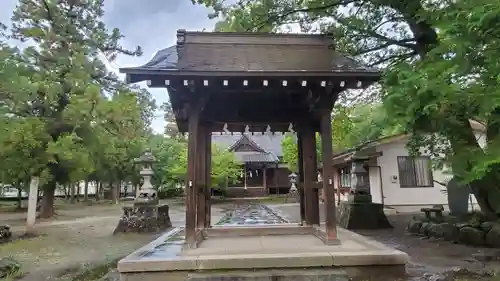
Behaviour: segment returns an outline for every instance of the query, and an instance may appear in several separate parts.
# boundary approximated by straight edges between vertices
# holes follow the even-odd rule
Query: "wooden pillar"
[[[299,188],[299,195],[300,217],[300,223],[301,225],[305,223],[305,206],[304,185],[304,181],[303,160],[303,150],[301,133],[299,131],[297,134],[297,140],[298,156],[297,167],[299,178],[298,176]]]
[[[196,175],[197,171],[197,151],[199,146],[198,143],[199,138],[198,137],[199,129],[200,109],[197,104],[192,104],[189,109],[188,130],[188,162],[186,182],[186,208],[185,231],[185,240],[188,245],[194,245],[196,241],[196,187],[198,184]]]
[[[337,241],[336,216],[334,185],[334,178],[333,155],[332,140],[331,117],[331,111],[329,110],[322,113],[321,120],[322,153],[323,171],[323,189],[325,193],[325,208],[326,230],[325,242],[328,244],[330,242]]]
[[[211,132],[208,132],[208,134],[206,134],[206,144],[205,142],[206,148],[206,188],[205,193],[206,191],[205,198],[206,201],[205,206],[205,228],[207,228],[211,227],[211,174],[212,152],[211,154],[212,148],[212,137]]]
[[[317,156],[316,137],[316,132],[312,131],[312,148],[313,156],[311,176],[313,180],[312,197],[312,223],[315,225],[320,225],[320,197],[319,199],[320,193],[318,179],[318,169],[317,160],[318,154]]]
[[[197,161],[197,166],[196,179],[197,177],[196,193],[197,201],[196,199],[197,228],[202,230],[205,226],[206,212],[206,197],[207,181],[206,160],[207,154],[206,156],[207,145],[206,147],[207,135],[207,129],[206,124],[201,123],[199,127],[198,141],[197,154],[196,153]]]
[[[270,194],[269,193],[269,191],[267,185],[267,167],[264,163],[262,170],[263,183],[263,187],[266,195]]]
[[[244,167],[244,189],[247,190],[247,167],[245,162]]]
[[[273,182],[274,186],[276,189],[277,194],[279,195],[280,192],[278,191],[280,190],[278,185],[278,181],[279,171],[280,173],[278,164],[277,163],[273,172]]]
[[[302,131],[303,163],[304,186],[305,202],[305,215],[306,225],[319,225],[319,201],[318,190],[316,189],[317,177],[316,148],[315,132],[309,127],[305,126]]]

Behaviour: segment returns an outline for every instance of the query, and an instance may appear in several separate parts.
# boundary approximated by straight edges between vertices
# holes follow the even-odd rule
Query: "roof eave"
[[[363,71],[341,70],[324,71],[308,70],[278,70],[234,71],[225,71],[221,70],[213,71],[184,70],[174,69],[156,69],[133,67],[128,68],[119,68],[120,73],[145,75],[143,74],[156,75],[164,75],[181,76],[185,75],[194,76],[259,76],[263,75],[280,76],[321,76],[325,77],[330,76],[334,77],[339,76],[344,76],[355,75],[370,78],[381,78],[381,72],[375,71]]]

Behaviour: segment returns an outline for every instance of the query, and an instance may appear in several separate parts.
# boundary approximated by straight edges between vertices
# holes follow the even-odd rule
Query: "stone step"
[[[339,269],[320,269],[308,268],[301,270],[297,269],[269,270],[247,271],[214,272],[194,273],[188,275],[187,281],[232,281],[236,280],[241,281],[349,281],[348,274],[344,271]]]

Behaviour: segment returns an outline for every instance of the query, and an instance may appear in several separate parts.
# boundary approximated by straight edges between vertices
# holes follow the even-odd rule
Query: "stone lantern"
[[[297,189],[297,185],[296,187],[297,180],[297,176],[298,178],[297,174],[292,172],[288,177],[291,185],[290,192],[298,190]]]
[[[164,231],[172,226],[169,215],[169,205],[159,205],[159,199],[156,191],[151,182],[151,178],[153,174],[152,164],[157,161],[148,148],[145,153],[138,158],[134,159],[134,163],[141,165],[140,175],[143,179],[143,183],[137,195],[133,206],[127,206],[123,207],[123,213],[117,226],[114,231],[114,234],[120,233],[135,232],[135,233]]]
[[[370,191],[370,183],[367,181],[369,173],[367,169],[365,169],[366,161],[365,159],[353,159],[351,170],[351,188],[349,200],[357,202],[372,202]]]
[[[149,148],[141,157],[135,159],[134,162],[139,165],[143,165],[140,171],[140,175],[143,179],[143,183],[141,187],[138,195],[135,200],[135,203],[143,205],[145,204],[150,205],[158,205],[159,201],[156,190],[154,188],[151,182],[151,178],[153,174],[152,164],[156,162],[156,159],[151,152]]]
[[[348,229],[369,229],[390,228],[392,227],[384,213],[384,208],[383,204],[373,202],[370,192],[370,181],[369,173],[370,165],[368,165],[370,159],[369,155],[358,152],[354,152],[350,160],[352,161],[351,168],[351,189],[347,201],[340,202],[337,211],[339,226]]]

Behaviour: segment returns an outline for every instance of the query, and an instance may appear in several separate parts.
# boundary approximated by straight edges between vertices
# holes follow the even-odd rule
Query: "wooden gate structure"
[[[323,188],[325,193],[325,243],[337,240],[332,147],[331,112],[339,93],[349,88],[365,88],[379,79],[380,73],[336,52],[331,38],[322,35],[196,32],[179,30],[177,34],[177,44],[160,51],[146,65],[119,69],[126,74],[128,84],[145,81],[149,87],[167,88],[179,130],[188,133],[188,167],[186,183],[186,209],[185,236],[187,244],[195,244],[202,229],[211,227],[210,214],[210,177],[211,133],[224,131],[241,132],[248,130],[252,132],[296,132],[298,143],[300,206],[303,225],[320,225],[318,189]],[[322,174],[322,183],[317,182],[316,132],[321,134]]]

